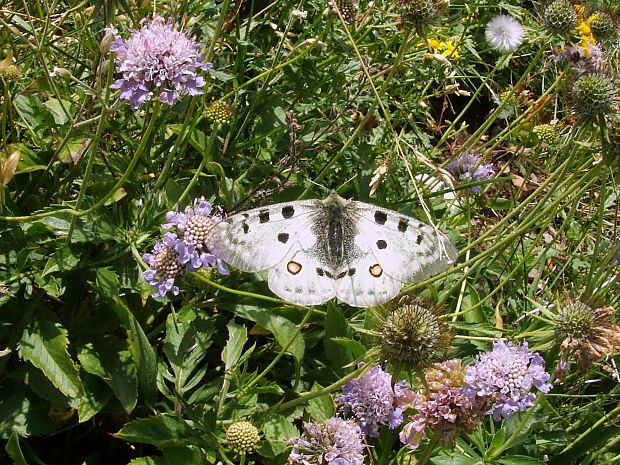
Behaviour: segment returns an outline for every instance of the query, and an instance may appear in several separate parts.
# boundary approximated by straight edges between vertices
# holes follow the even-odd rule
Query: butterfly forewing
[[[309,200],[276,204],[250,210],[230,216],[218,224],[217,234],[213,236],[211,250],[230,265],[242,271],[253,272],[265,270],[273,267],[282,261],[292,248],[309,248],[315,245],[316,237],[310,233],[314,221],[312,216],[316,211],[319,200]]]
[[[402,282],[416,282],[443,271],[456,261],[459,253],[445,236],[429,226],[416,219],[389,209],[381,208],[360,202],[352,202],[352,208],[357,218],[360,230],[369,232],[365,234],[357,234],[355,242],[358,249],[371,251],[382,270],[390,276]]]

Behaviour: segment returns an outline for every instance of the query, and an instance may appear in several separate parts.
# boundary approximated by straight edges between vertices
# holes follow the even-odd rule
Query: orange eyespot
[[[298,274],[301,270],[302,269],[302,265],[296,262],[292,261],[291,261],[287,263],[287,271],[293,275],[294,275]]]
[[[369,269],[370,274],[374,277],[379,277],[381,276],[383,271],[382,267],[378,264],[373,264]]]

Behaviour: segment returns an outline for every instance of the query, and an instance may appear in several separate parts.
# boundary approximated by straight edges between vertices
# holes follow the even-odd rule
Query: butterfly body
[[[403,282],[415,282],[446,269],[457,257],[457,251],[447,238],[433,228],[410,217],[397,212],[361,202],[346,200],[333,193],[323,200],[305,200],[274,204],[233,215],[218,224],[210,249],[233,267],[250,272],[268,270],[268,285],[274,293],[290,302],[306,305],[320,304],[334,297],[353,306],[363,307],[377,305],[388,301],[398,293]]]

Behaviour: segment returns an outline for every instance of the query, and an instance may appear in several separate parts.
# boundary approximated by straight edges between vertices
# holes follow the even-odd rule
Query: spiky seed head
[[[545,25],[550,32],[560,34],[565,34],[571,31],[573,31],[577,23],[577,15],[571,3],[567,0],[554,0],[544,8],[542,15]]]
[[[616,29],[613,18],[608,12],[601,11],[594,14],[590,26],[592,32],[595,38],[599,40],[604,40],[609,38],[613,36],[616,31]]]
[[[226,442],[229,448],[239,455],[245,455],[253,452],[257,447],[260,440],[259,430],[251,423],[247,421],[237,421],[229,426],[226,432]]]
[[[575,112],[582,117],[589,118],[610,113],[612,111],[616,89],[612,80],[607,76],[600,74],[585,74],[576,81],[573,86],[572,93],[573,104]]]
[[[403,22],[406,23],[423,26],[431,23],[436,19],[437,13],[437,8],[433,0],[400,0],[401,8],[401,17]]]
[[[382,307],[380,311],[378,333],[380,339],[379,343],[381,360],[385,360],[395,366],[410,370],[420,369],[426,367],[439,360],[450,343],[451,335],[445,324],[440,318],[441,309],[429,305],[422,301],[405,298],[396,305],[392,304]]]
[[[546,144],[552,144],[557,140],[558,136],[555,126],[548,124],[541,124],[534,127],[533,130],[534,134],[540,139],[540,141]]]
[[[591,332],[595,325],[596,317],[593,309],[584,303],[577,301],[562,306],[556,317],[555,325],[556,331],[556,337],[559,341],[568,338],[581,340],[590,338]]]
[[[204,111],[204,115],[209,122],[225,125],[232,123],[234,115],[234,110],[232,106],[228,104],[221,100],[216,100],[208,105]]]

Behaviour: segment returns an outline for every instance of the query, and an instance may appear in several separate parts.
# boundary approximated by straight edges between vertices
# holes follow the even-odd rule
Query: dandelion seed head
[[[504,53],[513,52],[523,43],[524,35],[524,31],[522,25],[512,17],[507,15],[497,15],[487,23],[485,30],[485,36],[491,47],[500,52]]]

